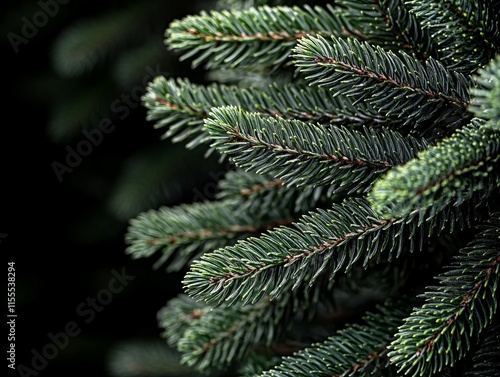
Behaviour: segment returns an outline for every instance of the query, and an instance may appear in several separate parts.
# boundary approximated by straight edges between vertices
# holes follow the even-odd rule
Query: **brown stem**
[[[253,233],[260,233],[278,226],[288,225],[292,223],[293,219],[283,219],[275,222],[258,227],[251,225],[233,225],[227,228],[211,229],[201,229],[194,231],[189,231],[178,235],[174,235],[163,238],[153,238],[148,241],[151,245],[174,244],[188,240],[215,237],[227,236],[232,237],[242,234]]]

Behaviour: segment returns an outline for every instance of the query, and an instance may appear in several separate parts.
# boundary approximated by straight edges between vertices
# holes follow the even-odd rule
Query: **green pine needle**
[[[288,119],[295,119],[326,124],[341,124],[354,126],[367,125],[373,126],[398,124],[397,120],[381,116],[367,104],[360,103],[354,106],[349,100],[341,96],[333,97],[328,89],[316,87],[311,89],[307,85],[290,83],[285,85],[271,84],[262,89],[252,88],[243,88],[233,85],[212,84],[207,86],[195,84],[186,79],[168,79],[160,75],[148,84],[147,91],[143,97],[144,106],[148,109],[147,119],[155,122],[155,128],[167,128],[163,138],[171,138],[173,142],[186,142],[189,149],[211,141],[202,126],[213,107],[232,106],[240,106],[249,111],[258,112],[263,115],[272,116],[278,116]]]
[[[470,100],[469,89],[472,85],[472,78],[447,69],[438,61],[429,58],[424,64],[403,52],[397,54],[383,49],[379,46],[349,38],[345,39],[333,37],[329,40],[321,36],[308,36],[300,40],[292,55],[295,64],[312,84],[329,88],[334,96],[341,93],[356,103],[367,102],[383,115],[389,117],[400,117],[405,125],[422,132],[421,127],[433,128],[446,122],[448,128],[457,127],[457,122],[463,117],[467,118],[466,110]]]
[[[423,296],[426,301],[423,306],[415,308],[399,329],[395,340],[391,343],[389,355],[392,363],[405,375],[416,376],[428,376],[440,371],[446,366],[450,366],[463,357],[477,341],[479,335],[492,320],[497,310],[496,294],[500,277],[500,214],[492,214],[491,219],[469,245],[461,250],[451,266],[436,278],[440,282],[439,286],[427,287]]]
[[[423,150],[426,144],[410,137],[404,137],[396,131],[364,129],[360,132],[342,127],[326,127],[316,124],[306,123],[296,120],[289,121],[278,117],[270,118],[247,112],[235,107],[213,108],[211,115],[205,122],[205,128],[213,140],[212,146],[224,154],[228,155],[236,165],[244,169],[262,174],[270,174],[284,181],[285,185],[301,186],[305,185],[322,186],[329,186],[332,192],[342,192],[367,191],[378,176],[392,167],[405,162],[415,157],[418,151]]]
[[[258,234],[279,225],[292,223],[293,218],[287,209],[275,209],[269,212],[235,211],[235,202],[218,202],[198,203],[181,205],[171,208],[163,207],[158,210],[150,210],[131,220],[126,237],[127,246],[126,253],[135,258],[147,258],[159,251],[163,254],[154,267],[158,267],[166,261],[170,259],[168,271],[175,271],[182,268],[201,253],[236,242],[239,239]]]
[[[472,91],[474,97],[471,102],[471,110],[476,116],[489,121],[485,126],[498,130],[500,129],[500,54],[496,59],[492,60],[490,64],[485,69],[480,69],[476,78],[477,86]]]
[[[272,369],[261,374],[262,377],[301,377],[316,376],[320,377],[343,376],[357,376],[361,377],[378,376],[395,376],[389,365],[387,355],[387,348],[390,343],[397,328],[408,313],[408,303],[400,301],[397,305],[388,303],[384,306],[379,306],[377,312],[366,314],[363,318],[363,322],[348,325],[345,329],[339,331],[324,342],[313,345],[298,352],[291,357],[286,357],[281,364]]]
[[[438,48],[438,53],[442,62],[451,69],[465,73],[472,73],[488,63],[496,54],[500,53],[500,19],[498,5],[494,6],[492,1],[449,0],[427,1],[413,0],[408,2],[413,7],[413,11],[420,25],[430,33]]]
[[[345,29],[336,9],[328,4],[326,8],[305,6],[301,7],[276,6],[276,7],[263,6],[241,10],[201,12],[198,16],[188,16],[183,19],[172,22],[166,32],[165,44],[171,49],[185,51],[180,60],[196,57],[192,62],[193,68],[204,62],[206,68],[216,68],[220,67],[233,68],[238,66],[259,65],[267,65],[276,66],[285,62],[290,54],[291,49],[299,39],[308,34],[331,35],[343,35]]]
[[[334,204],[330,210],[318,210],[302,217],[299,221],[290,226],[282,226],[265,233],[258,238],[252,237],[235,244],[203,255],[193,262],[183,281],[186,292],[192,297],[216,305],[240,302],[255,303],[267,295],[274,299],[287,292],[302,287],[312,286],[322,275],[331,280],[341,270],[348,271],[358,261],[366,266],[370,260],[393,260],[403,253],[421,250],[432,235],[437,235],[445,231],[452,232],[456,226],[464,227],[480,214],[479,208],[484,200],[484,195],[480,193],[472,194],[461,206],[450,206],[438,212],[428,211],[416,211],[408,216],[386,220],[379,218],[365,199],[348,199],[342,205]]]

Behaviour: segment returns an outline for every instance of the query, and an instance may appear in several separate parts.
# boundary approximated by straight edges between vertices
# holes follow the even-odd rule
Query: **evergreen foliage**
[[[500,261],[500,208],[498,200],[500,144],[500,2],[491,0],[339,0],[334,2],[256,1],[224,0],[213,9],[172,22],[166,31],[164,43],[195,67],[203,63],[211,78],[222,77],[219,82],[197,84],[182,78],[155,77],[143,99],[149,118],[167,137],[192,149],[209,145],[209,151],[232,164],[212,201],[148,210],[130,221],[127,252],[134,258],[148,257],[160,251],[169,271],[182,270],[184,292],[167,303],[157,316],[165,340],[182,354],[180,362],[202,372],[247,376],[499,376],[500,344],[498,340]],[[265,77],[252,87],[254,75]],[[224,69],[231,78],[224,82]]]

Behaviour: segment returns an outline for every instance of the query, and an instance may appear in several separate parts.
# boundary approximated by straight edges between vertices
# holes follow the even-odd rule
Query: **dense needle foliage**
[[[163,338],[181,353],[181,363],[203,372],[250,376],[500,376],[500,355],[498,302],[500,271],[500,207],[498,201],[500,141],[500,1],[491,0],[339,0],[331,2],[224,0],[213,9],[172,22],[166,31],[165,44],[187,63],[207,69],[207,83],[194,83],[184,78],[155,77],[142,100],[155,127],[165,130],[165,136],[190,148],[204,148],[231,166],[214,201],[153,209],[130,221],[127,252],[134,258],[157,256],[168,271],[184,271],[184,291],[157,313]]]

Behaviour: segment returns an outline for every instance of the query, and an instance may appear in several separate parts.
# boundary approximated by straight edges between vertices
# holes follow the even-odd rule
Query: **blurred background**
[[[27,366],[23,372],[6,369],[14,375],[55,375],[60,372],[83,375],[109,376],[110,360],[126,347],[161,341],[155,313],[170,299],[182,290],[180,282],[184,272],[167,274],[163,269],[153,270],[153,260],[132,260],[125,253],[124,237],[129,220],[145,210],[203,199],[211,199],[212,192],[205,191],[222,169],[214,159],[205,159],[203,149],[189,150],[161,139],[164,130],[154,129],[139,99],[145,90],[145,84],[155,76],[186,77],[195,82],[203,83],[204,75],[202,69],[194,70],[166,48],[163,42],[165,29],[171,21],[213,6],[210,1],[127,1],[103,0],[98,2],[59,0],[9,2],[2,14],[2,54],[4,83],[3,92],[5,114],[3,118],[1,143],[2,162],[0,249],[7,262],[16,262],[16,366]],[[131,277],[120,292],[108,296],[110,281],[124,271]],[[69,323],[78,334],[66,341],[63,335]],[[51,360],[36,360],[36,353],[50,355]],[[64,345],[54,349],[54,336]],[[106,132],[98,131],[100,124]],[[206,198],[197,195],[206,192]]]

